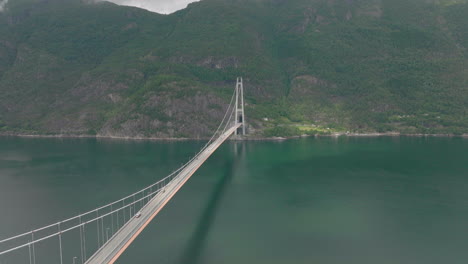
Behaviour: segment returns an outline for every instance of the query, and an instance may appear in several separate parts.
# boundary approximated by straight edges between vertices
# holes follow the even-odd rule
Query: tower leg
[[[246,134],[246,130],[244,110],[244,106],[243,85],[243,81],[242,77],[238,77],[237,80],[235,94],[236,92],[236,101],[235,106],[236,104],[235,113],[235,125],[241,123],[241,127],[237,130],[236,129],[235,135],[240,135],[238,134],[244,135]]]

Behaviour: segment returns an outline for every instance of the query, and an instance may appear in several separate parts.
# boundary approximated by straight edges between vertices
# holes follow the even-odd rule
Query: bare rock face
[[[116,92],[128,89],[128,86],[122,83],[115,82],[111,81],[111,82],[103,80],[95,80],[90,83],[80,84],[72,88],[70,92],[72,96],[79,99],[82,103],[89,102],[98,98],[104,98],[108,97],[112,101],[116,100],[117,96],[112,94],[112,92]]]
[[[223,117],[227,106],[224,100],[217,96],[211,93],[206,93],[194,88],[188,92],[172,84],[172,90],[161,92],[150,92],[144,96],[145,100],[140,106],[132,105],[124,112],[118,114],[106,122],[98,132],[99,136],[136,137],[169,138],[178,138],[182,137],[193,138],[205,138],[211,135]],[[183,92],[183,96],[179,93]]]
[[[294,78],[291,84],[291,88],[290,95],[293,100],[302,100],[305,98],[314,97],[318,98],[322,96],[323,92],[327,87],[334,86],[334,84],[330,84],[326,81],[311,75],[302,75]]]
[[[346,20],[348,20],[348,21],[353,17],[351,11],[348,11],[346,15]]]
[[[108,95],[109,99],[113,102],[111,103],[115,103],[116,104],[122,101],[122,99],[120,95],[111,93],[109,94]]]
[[[235,57],[220,58],[216,58],[212,56],[210,56],[198,62],[197,61],[197,65],[209,68],[216,69],[234,68],[238,68],[239,66],[239,60]]]
[[[0,40],[0,79],[3,74],[8,68],[8,66],[12,64],[14,60],[15,48],[14,44],[12,42],[4,40]]]
[[[368,5],[365,6],[357,10],[357,15],[360,16],[367,16],[376,18],[380,18],[381,17],[383,13],[382,0],[372,0],[374,1],[369,1]]]
[[[209,56],[201,59],[187,56],[179,56],[170,58],[170,62],[176,64],[192,64],[206,68],[218,70],[230,68],[236,68],[240,67],[240,62],[238,58],[233,56],[225,57]]]

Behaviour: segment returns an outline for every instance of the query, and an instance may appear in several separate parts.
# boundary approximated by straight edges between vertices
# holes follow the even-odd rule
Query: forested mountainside
[[[284,136],[336,132],[361,132],[442,133],[460,134],[468,133],[468,0],[205,0],[191,4],[185,9],[170,15],[162,15],[135,8],[118,6],[111,3],[73,0],[10,0],[0,14],[0,134],[52,134],[144,137],[206,137],[216,128],[230,99],[237,76],[243,76],[246,96],[246,113],[251,133],[261,136]]]

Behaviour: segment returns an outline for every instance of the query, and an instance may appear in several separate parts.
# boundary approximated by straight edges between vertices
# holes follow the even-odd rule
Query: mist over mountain
[[[0,15],[0,134],[53,134],[156,137],[207,137],[222,118],[237,77],[243,75],[247,102],[246,113],[252,134],[268,136],[325,133],[330,131],[468,134],[468,2],[463,0],[206,0],[190,4],[187,8],[169,15],[163,15],[132,7],[120,6],[106,2],[67,0],[11,0]]]
[[[8,0],[1,0],[0,3],[0,11],[1,13],[4,9],[4,6],[7,4]]]
[[[110,0],[108,1],[119,5],[139,7],[147,10],[159,13],[166,14],[172,13],[179,10],[184,8],[190,3],[198,1],[199,0],[141,0]]]

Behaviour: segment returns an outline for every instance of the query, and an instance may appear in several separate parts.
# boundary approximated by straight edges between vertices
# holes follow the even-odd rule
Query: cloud
[[[3,11],[6,4],[7,4],[8,0],[0,0],[0,12],[2,12]]]
[[[154,12],[165,14],[169,14],[181,9],[186,8],[189,3],[200,1],[198,0],[106,0],[112,2],[119,5],[132,6],[148,10]],[[3,0],[6,1],[8,0]]]

